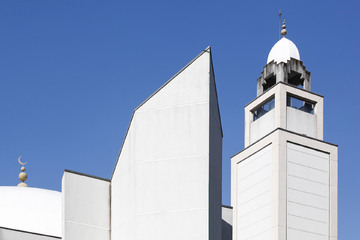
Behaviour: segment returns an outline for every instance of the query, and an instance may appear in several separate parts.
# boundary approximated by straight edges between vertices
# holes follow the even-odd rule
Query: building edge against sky
[[[285,38],[286,31],[282,30],[283,38],[276,43],[270,52],[267,63],[257,82],[257,97],[245,107],[245,149],[231,158],[231,203],[233,207],[233,238],[238,240],[253,239],[299,240],[303,239],[312,240],[337,240],[337,146],[323,141],[323,96],[310,92],[311,86],[310,74],[300,60],[300,56],[295,44]]]
[[[111,180],[99,178],[68,170],[64,172],[62,183],[62,194],[57,195],[57,201],[62,202],[62,206],[51,206],[58,212],[62,212],[62,222],[47,221],[57,230],[51,231],[44,226],[40,229],[19,218],[18,223],[22,226],[13,228],[4,221],[0,234],[6,239],[27,239],[35,236],[47,239],[59,238],[66,239],[114,239],[118,238],[135,239],[172,239],[222,239],[222,234],[231,237],[231,211],[224,209],[227,220],[222,222],[222,192],[221,188],[222,158],[222,130],[210,47],[208,47],[138,107],[134,112],[115,167]],[[33,188],[11,188],[16,192],[37,191]],[[33,212],[23,211],[24,216],[33,217]],[[35,204],[35,210],[40,210],[43,206]],[[37,218],[43,218],[43,214],[38,214]],[[227,232],[222,232],[223,224]]]
[[[93,183],[86,183],[86,176],[74,177],[74,173],[66,172],[63,179],[64,206],[65,212],[63,222],[65,239],[78,239],[86,235],[86,239],[109,239],[110,233],[112,239],[222,239],[222,205],[221,198],[222,132],[210,48],[207,48],[135,110],[132,118],[109,185],[102,179],[89,178]],[[100,212],[92,210],[90,206],[75,203],[81,194],[80,199],[88,199],[92,204],[102,202],[105,208]],[[95,182],[103,186],[97,191],[78,191],[77,189],[92,189]],[[74,188],[70,195],[67,188]],[[98,218],[99,213],[104,218]]]
[[[135,110],[111,180],[111,224],[112,238],[145,239],[221,239],[221,177],[222,133],[213,72],[210,48],[208,48],[171,79]]]
[[[5,239],[128,239],[241,239],[337,240],[337,146],[323,141],[323,96],[310,92],[311,86],[310,74],[300,60],[300,54],[294,43],[283,36],[270,51],[267,63],[257,82],[257,98],[245,106],[245,149],[231,158],[231,202],[233,207],[222,207],[222,130],[210,46],[206,49],[138,107],[134,112],[111,178],[105,179],[67,170],[63,174],[61,193],[42,189],[15,187],[0,187],[0,193],[6,197],[0,199],[0,212],[6,212],[0,216],[0,238]],[[13,201],[27,198],[30,203],[19,210]],[[42,196],[42,201],[37,201],[37,196]],[[15,221],[7,221],[10,216]],[[17,213],[16,219],[11,213]]]

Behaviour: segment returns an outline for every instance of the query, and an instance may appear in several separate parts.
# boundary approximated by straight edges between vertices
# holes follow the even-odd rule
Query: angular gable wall
[[[111,183],[111,239],[147,239],[151,240],[172,239],[221,239],[221,173],[222,135],[211,58],[209,47],[187,66],[135,110],[114,171]]]

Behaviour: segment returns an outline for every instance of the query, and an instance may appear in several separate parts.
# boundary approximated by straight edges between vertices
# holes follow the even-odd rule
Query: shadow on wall
[[[232,240],[232,226],[228,223],[226,221],[222,220],[222,240]]]

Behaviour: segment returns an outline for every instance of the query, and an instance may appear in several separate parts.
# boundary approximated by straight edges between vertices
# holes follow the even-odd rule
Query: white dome
[[[290,40],[284,37],[283,37],[273,46],[268,56],[267,63],[267,64],[272,61],[274,60],[276,63],[285,62],[285,63],[292,58],[299,60],[300,60],[300,55],[298,50],[295,44]]]
[[[59,237],[61,237],[62,225],[61,226],[62,202],[62,196],[61,192],[43,189],[26,187],[8,187],[0,186],[0,227],[4,227],[19,230],[30,232],[37,233]]]

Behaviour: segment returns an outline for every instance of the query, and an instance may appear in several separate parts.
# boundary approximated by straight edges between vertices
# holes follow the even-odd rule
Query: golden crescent
[[[22,156],[21,155],[18,159],[18,162],[22,165],[24,165],[28,162],[22,163],[20,160]]]

